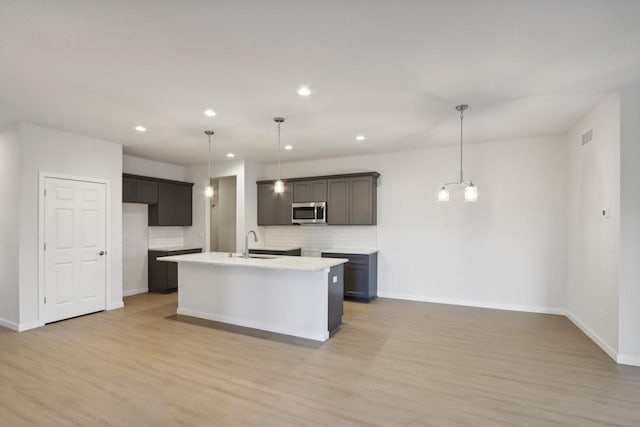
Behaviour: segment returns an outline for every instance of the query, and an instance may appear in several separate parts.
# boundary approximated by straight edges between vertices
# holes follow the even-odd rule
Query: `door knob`
[[[103,256],[105,255],[105,251],[100,251],[98,254],[98,255]]]

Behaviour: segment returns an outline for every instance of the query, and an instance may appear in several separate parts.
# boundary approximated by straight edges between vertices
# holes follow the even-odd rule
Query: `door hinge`
[[[44,248],[45,252],[47,248],[47,244],[45,243],[44,243]]]
[[[45,188],[44,193],[44,197],[48,196],[47,195],[47,191]]]
[[[46,305],[46,295],[44,298],[44,302]]]

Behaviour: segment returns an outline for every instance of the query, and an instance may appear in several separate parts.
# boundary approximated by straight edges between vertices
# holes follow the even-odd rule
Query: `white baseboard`
[[[1,326],[14,331],[19,331],[19,326],[17,323],[9,321],[4,319],[0,319],[0,326]]]
[[[44,323],[39,321],[34,321],[30,322],[20,323],[18,329],[19,332],[27,331],[28,330],[38,328],[44,326]]]
[[[125,297],[140,294],[144,293],[148,293],[148,288],[144,287],[146,288],[141,288],[126,290],[123,293],[123,297]]]
[[[124,302],[122,301],[118,301],[120,302],[112,303],[108,304],[107,308],[106,309],[107,311],[116,309],[123,308],[124,306]]]
[[[597,334],[583,322],[579,319],[572,313],[567,310],[564,315],[573,323],[586,335],[593,341],[615,361],[619,363],[618,354],[614,347],[609,344]]]
[[[464,300],[443,298],[435,298],[418,295],[412,295],[393,293],[382,292],[377,295],[383,298],[399,299],[415,301],[442,304],[462,306],[493,309],[512,311],[527,312],[544,314],[565,315],[565,309],[534,306],[514,305],[498,303],[486,303],[468,300]]]
[[[635,356],[620,354],[618,354],[617,361],[620,364],[628,365],[632,366],[636,366],[640,367],[640,358],[639,356]]]

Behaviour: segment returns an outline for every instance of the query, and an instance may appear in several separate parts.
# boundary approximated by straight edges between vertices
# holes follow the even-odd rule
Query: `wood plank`
[[[142,294],[126,298],[124,309],[84,316],[18,334],[0,327],[0,425],[254,425],[258,426],[357,425],[389,426],[394,425],[640,425],[640,368],[617,365],[564,317],[381,299],[365,304],[345,302],[343,325],[331,339],[322,345],[176,315],[177,294]]]

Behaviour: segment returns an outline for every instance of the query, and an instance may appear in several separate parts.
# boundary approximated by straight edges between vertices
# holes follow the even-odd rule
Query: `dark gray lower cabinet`
[[[149,292],[153,292],[166,293],[176,291],[178,287],[178,263],[170,262],[157,261],[156,258],[166,256],[181,255],[198,253],[202,253],[202,248],[192,248],[194,249],[176,250],[149,250],[148,255],[148,284]]]
[[[341,325],[343,310],[344,277],[344,265],[339,265],[331,268],[328,277],[328,330],[332,332]]]
[[[377,297],[377,253],[367,255],[323,252],[321,257],[330,258],[344,258],[349,259],[348,263],[344,264],[344,298],[367,302]]]
[[[261,249],[255,248],[253,249],[249,249],[250,254],[270,255],[281,256],[301,256],[301,248],[294,249],[290,250],[275,250]]]

